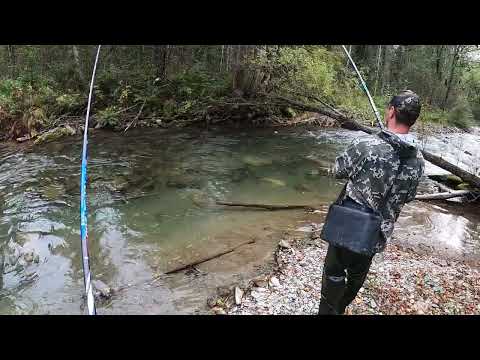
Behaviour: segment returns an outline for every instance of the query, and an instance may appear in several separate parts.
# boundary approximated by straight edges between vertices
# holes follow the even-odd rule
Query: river
[[[312,155],[329,163],[354,137],[363,135],[349,131],[291,128],[240,131],[224,130],[130,130],[125,134],[94,130],[89,137],[89,243],[93,278],[114,287],[127,286],[109,301],[98,305],[98,314],[188,314],[205,312],[205,299],[217,286],[247,277],[272,260],[272,251],[284,232],[312,222],[322,223],[324,214],[307,214],[301,210],[271,212],[259,210],[224,208],[215,204],[215,200],[284,204],[313,204],[324,208],[336,197],[342,182],[318,175],[313,163],[305,158]],[[0,198],[1,202],[0,237],[0,314],[83,314],[83,282],[80,247],[79,214],[79,189],[81,142],[79,137],[39,146],[0,144]],[[406,206],[397,226],[396,240],[460,256],[476,261],[480,253],[479,218],[477,213],[453,202],[429,204],[416,201]],[[479,135],[453,136],[448,146],[439,139],[431,138],[421,143],[430,150],[441,151],[466,168],[478,164]],[[238,245],[250,240],[256,241],[240,247],[234,252],[198,266],[198,272],[172,274],[156,279],[157,275],[175,267]],[[429,166],[428,173],[442,173],[437,167]]]

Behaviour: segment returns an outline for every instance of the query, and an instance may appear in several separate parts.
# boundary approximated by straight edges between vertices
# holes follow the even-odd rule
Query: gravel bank
[[[433,254],[421,255],[410,250],[405,250],[394,244],[389,244],[385,252],[375,257],[368,277],[356,300],[349,307],[347,314],[480,314],[480,271],[456,260],[448,260],[437,257]],[[224,294],[224,298],[215,300],[210,299],[209,303],[214,313],[221,314],[276,314],[315,315],[320,301],[321,278],[324,258],[326,253],[327,245],[320,239],[303,239],[282,240],[276,253],[277,267],[268,274],[254,279],[242,289],[238,287],[231,290],[230,294]]]

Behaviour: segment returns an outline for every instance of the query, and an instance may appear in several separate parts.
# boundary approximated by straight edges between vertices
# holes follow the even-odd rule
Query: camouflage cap
[[[420,98],[417,94],[410,90],[406,90],[393,97],[389,104],[390,106],[394,106],[399,113],[407,115],[409,117],[416,118],[419,116],[421,108]]]

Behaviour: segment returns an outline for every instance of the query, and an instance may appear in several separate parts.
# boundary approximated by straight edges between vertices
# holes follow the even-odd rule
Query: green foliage
[[[268,52],[263,53],[252,62],[266,72],[271,74],[272,87],[280,91],[291,92],[322,97],[332,100],[338,93],[339,89],[342,85],[342,63],[341,59],[337,54],[319,46],[299,46],[295,47],[280,47],[275,54],[275,56]]]
[[[478,126],[479,123],[480,125],[480,103],[478,102],[474,102],[476,103],[471,104],[471,108],[473,116],[474,119]]]
[[[57,110],[60,112],[68,112],[76,109],[80,106],[81,106],[83,102],[82,100],[83,100],[79,93],[65,93],[55,98],[55,102],[57,106]]]
[[[362,119],[373,125],[375,120],[369,102],[339,46],[210,46],[190,46],[104,46],[95,84],[93,113],[97,116],[100,126],[115,127],[120,125],[119,111],[130,108],[133,113],[143,104],[142,115],[153,119],[197,116],[208,105],[231,95],[233,85],[242,90],[245,97],[255,95],[256,90],[280,94],[309,103],[315,103],[315,97],[328,102],[347,114]],[[407,87],[421,95],[423,106],[420,121],[450,124],[465,127],[480,121],[480,66],[466,59],[467,46],[418,46],[402,45],[398,46],[356,45],[352,47],[352,54],[372,93],[382,116],[387,102],[393,94]],[[0,47],[0,115],[28,123],[48,124],[49,120],[58,118],[62,114],[83,115],[88,93],[88,83],[95,52],[95,46],[77,46],[79,58],[74,59],[71,46],[59,46],[15,45],[15,59],[13,64],[6,47]],[[280,116],[296,116],[295,111],[275,108],[270,109]],[[453,76],[445,111],[440,110],[446,96],[446,88],[451,73]]]
[[[116,127],[119,123],[119,119],[118,115],[119,109],[117,106],[109,106],[104,109],[97,112],[96,115],[97,121],[100,126],[101,127],[112,128]]]
[[[473,118],[473,114],[469,104],[467,100],[463,98],[459,98],[456,104],[453,108],[449,113],[447,119],[449,124],[459,128],[466,129],[474,125]]]
[[[185,70],[175,75],[170,82],[171,88],[178,98],[185,100],[186,99],[193,99],[209,97],[218,97],[226,94],[229,82],[227,77],[221,75],[223,74],[213,74],[197,66],[191,69]]]

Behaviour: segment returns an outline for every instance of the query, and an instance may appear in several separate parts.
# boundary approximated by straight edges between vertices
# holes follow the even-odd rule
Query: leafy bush
[[[213,74],[205,70],[198,67],[193,67],[190,69],[179,73],[172,78],[171,83],[171,90],[181,99],[189,99],[221,96],[225,94],[228,88],[229,83],[227,78],[223,77],[219,74]]]
[[[67,93],[59,96],[55,98],[55,102],[57,107],[57,111],[62,112],[66,112],[71,111],[78,108],[82,103],[82,97],[77,93],[73,93],[69,94]]]
[[[340,57],[335,53],[318,46],[288,47],[283,46],[277,49],[274,54],[269,52],[261,53],[258,58],[253,61],[253,64],[262,69],[263,72],[270,74],[271,87],[277,90],[298,93],[308,95],[318,96],[332,100],[337,94],[341,84],[342,79],[337,76],[341,73],[342,62]]]
[[[420,115],[418,120],[419,122],[428,123],[445,124],[448,120],[448,112],[442,110],[428,105],[429,104],[423,104],[422,107]]]
[[[117,106],[111,106],[97,112],[96,116],[98,124],[102,127],[113,128],[119,124],[118,112],[119,110]]]
[[[471,104],[471,108],[474,120],[475,120],[477,124],[480,124],[480,103],[478,102],[473,102],[475,103]]]
[[[467,129],[474,125],[473,118],[473,114],[469,104],[464,98],[459,98],[456,104],[448,114],[447,120],[449,124],[457,127],[463,129]]]

